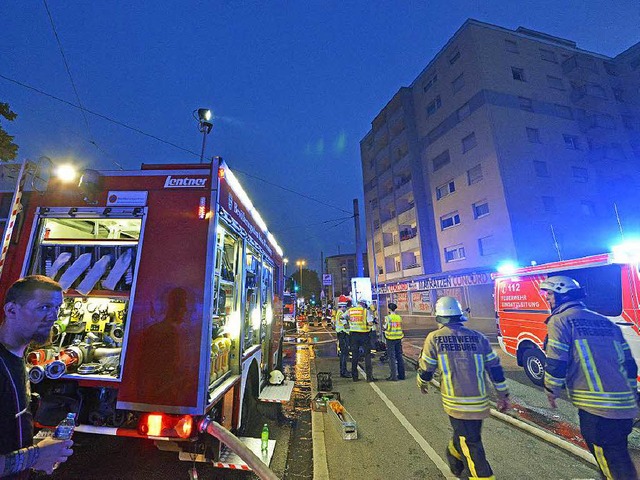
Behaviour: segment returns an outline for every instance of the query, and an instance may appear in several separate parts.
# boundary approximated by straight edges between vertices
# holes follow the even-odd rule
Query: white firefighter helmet
[[[446,325],[452,322],[463,322],[467,320],[463,315],[461,306],[457,299],[447,296],[438,299],[435,306],[436,321],[444,325]]]
[[[580,290],[581,288],[580,284],[571,277],[560,275],[549,277],[540,284],[540,289],[555,292],[553,293],[565,294],[573,290]]]
[[[272,370],[269,376],[269,383],[272,385],[279,385],[283,383],[285,378],[282,372],[278,370]]]

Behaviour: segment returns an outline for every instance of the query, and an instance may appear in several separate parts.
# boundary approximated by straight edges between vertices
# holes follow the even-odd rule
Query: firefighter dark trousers
[[[481,438],[482,420],[466,420],[449,417],[453,430],[453,438],[449,445],[447,452],[447,458],[451,471],[457,476],[463,479],[495,479],[491,468],[487,460]]]
[[[350,336],[352,360],[352,379],[358,379],[358,362],[360,355],[360,348],[362,348],[364,353],[366,376],[368,380],[373,378],[370,347],[370,336],[369,332],[351,332]]]
[[[636,470],[630,456],[627,443],[627,437],[632,432],[633,419],[610,419],[591,414],[583,410],[579,410],[580,429],[583,437],[589,449],[597,461],[601,474],[601,478],[609,480],[634,480],[638,478]]]
[[[350,345],[350,341],[349,334],[345,332],[340,332],[337,334],[338,338],[339,355],[340,367],[340,376],[346,376],[350,374],[347,368],[347,363],[349,355]]]
[[[392,380],[405,379],[405,370],[401,339],[390,340],[386,339],[387,349],[387,353],[390,370],[390,379]]]

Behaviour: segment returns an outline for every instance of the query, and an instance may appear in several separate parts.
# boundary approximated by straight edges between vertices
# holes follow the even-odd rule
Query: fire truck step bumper
[[[267,385],[260,394],[258,400],[262,402],[275,403],[285,403],[290,400],[295,381],[286,380],[280,385]]]
[[[225,445],[223,445],[219,461],[215,462],[210,461],[200,454],[194,455],[188,452],[179,452],[179,459],[183,461],[199,462],[204,463],[211,463],[214,467],[250,471],[251,469],[236,453],[232,451]],[[243,437],[239,437],[240,441],[246,446],[269,467],[275,448],[276,440],[269,440],[268,444],[268,448],[266,452],[261,452],[261,439],[257,438]]]

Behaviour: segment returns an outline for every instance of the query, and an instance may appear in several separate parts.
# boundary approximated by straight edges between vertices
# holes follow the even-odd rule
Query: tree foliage
[[[18,146],[13,142],[14,136],[9,135],[0,124],[0,161],[6,162],[14,160],[17,156]],[[13,121],[17,116],[17,114],[11,110],[9,104],[0,102],[0,116],[9,121]]]
[[[296,270],[291,276],[297,285],[301,287],[297,295],[304,297],[307,301],[311,298],[312,294],[315,295],[316,301],[319,302],[320,298],[320,293],[321,287],[318,273],[314,270],[302,268],[302,283],[301,280],[301,273],[300,269]]]

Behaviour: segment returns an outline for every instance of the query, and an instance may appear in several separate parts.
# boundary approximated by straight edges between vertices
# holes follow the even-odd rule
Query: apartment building
[[[351,278],[357,277],[357,261],[355,253],[351,254],[341,254],[325,257],[324,272],[331,275],[332,281],[332,286],[325,286],[327,296],[336,298],[343,294],[348,295],[351,288]],[[369,276],[369,272],[367,259],[367,255],[363,254],[364,272],[365,277]]]
[[[485,274],[507,259],[521,265],[602,253],[621,240],[621,230],[628,236],[640,231],[640,121],[640,42],[613,58],[580,49],[575,42],[523,28],[512,30],[468,19],[409,86],[401,88],[375,118],[360,145],[364,186],[368,252],[371,273],[374,256],[381,291],[406,304],[406,312],[428,312],[433,301],[442,294],[454,294],[466,305],[478,304],[491,291]],[[489,315],[490,306],[482,306],[483,313]],[[451,287],[453,291],[437,291]]]

